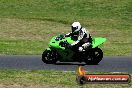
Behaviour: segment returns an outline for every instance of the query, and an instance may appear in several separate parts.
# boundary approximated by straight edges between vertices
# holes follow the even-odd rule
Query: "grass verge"
[[[42,54],[43,50],[48,47],[48,43],[52,37],[53,36],[55,36],[61,33],[66,33],[70,31],[70,29],[69,25],[67,25],[55,22],[45,21],[36,20],[20,19],[14,19],[4,18],[0,18],[1,22],[0,25],[1,29],[0,36],[0,52],[1,54],[12,55],[12,54],[14,55],[18,54],[19,55],[31,55]],[[102,46],[100,47],[103,49],[105,57],[106,56],[131,56],[132,49],[131,44],[132,46],[132,33],[131,35],[132,31],[130,30],[124,30],[114,29],[114,32],[111,28],[107,29],[101,29],[97,30],[96,25],[95,27],[91,27],[89,30],[92,36],[97,37],[103,37],[107,38],[107,42]]]
[[[113,0],[109,1],[105,0],[90,0],[92,1],[84,0],[62,0],[64,1],[56,0],[55,1],[49,0],[21,0],[23,1],[15,0],[1,0],[0,3],[0,45],[1,51],[0,49],[0,54],[22,54],[40,54],[42,53],[44,49],[48,47],[48,42],[50,41],[51,37],[63,32],[66,33],[70,31],[70,27],[71,23],[75,21],[79,21],[82,25],[88,29],[92,35],[92,36],[96,36],[105,37],[108,39],[106,43],[102,48],[105,56],[131,56],[132,48],[132,23],[132,18],[131,20],[132,14],[132,1],[130,0]]]
[[[76,73],[74,72],[70,72],[54,71],[38,70],[31,70],[33,71],[25,70],[11,70],[5,69],[7,70],[3,69],[5,70],[0,70],[0,84],[2,85],[9,86],[13,85],[17,85],[21,86],[26,87],[30,86],[35,85],[42,87],[47,86],[49,88],[54,87],[61,88],[61,87],[68,88],[70,87],[75,88],[80,86],[78,84],[77,86],[76,79]],[[125,88],[132,87],[132,82],[129,84],[88,84],[81,86],[85,88],[89,87],[92,88],[96,87],[101,88],[103,87],[108,88],[114,87],[114,88],[118,87],[119,88]],[[97,72],[95,73],[100,74],[100,72]],[[105,73],[103,72],[101,72],[101,73]],[[110,73],[109,71],[108,73]]]

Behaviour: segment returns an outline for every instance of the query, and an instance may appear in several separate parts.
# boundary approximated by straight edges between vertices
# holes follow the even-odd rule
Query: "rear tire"
[[[95,48],[90,51],[88,52],[90,52],[89,55],[87,55],[85,59],[85,63],[88,64],[96,65],[101,61],[103,57],[103,53],[101,49],[99,48]]]
[[[50,50],[52,51],[49,50],[45,50],[42,55],[42,61],[47,64],[55,64],[57,61],[57,52],[55,51]]]

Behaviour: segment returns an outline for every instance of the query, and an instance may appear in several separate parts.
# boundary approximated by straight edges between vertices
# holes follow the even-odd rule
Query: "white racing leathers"
[[[81,28],[81,30],[77,33],[76,37],[77,35],[77,39],[74,43],[70,44],[73,46],[81,42],[82,40],[83,42],[83,44],[77,49],[80,51],[86,51],[84,50],[90,46],[90,42],[88,41],[89,37],[91,37],[88,30],[87,32],[85,28]],[[67,34],[65,35],[67,36],[72,36],[72,32]]]

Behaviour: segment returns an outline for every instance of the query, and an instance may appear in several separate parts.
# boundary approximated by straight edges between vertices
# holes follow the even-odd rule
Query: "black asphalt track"
[[[77,69],[78,65],[83,65],[84,69],[88,70],[86,71],[95,72],[103,72],[101,71],[106,72],[132,72],[132,56],[125,56],[127,57],[123,56],[124,57],[118,56],[112,56],[104,57],[102,61],[97,65],[86,65],[85,63],[69,62],[57,62],[57,64],[56,65],[52,64],[47,64],[43,63],[41,59],[41,55],[24,55],[24,56],[22,55],[4,56],[1,55],[0,58],[0,69],[16,69],[33,70],[51,70],[68,71],[75,71]]]

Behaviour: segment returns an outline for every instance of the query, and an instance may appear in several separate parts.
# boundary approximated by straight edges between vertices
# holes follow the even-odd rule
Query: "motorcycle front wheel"
[[[56,52],[51,50],[52,51],[48,50],[45,50],[42,55],[42,61],[47,64],[55,64],[57,61],[57,53]]]

